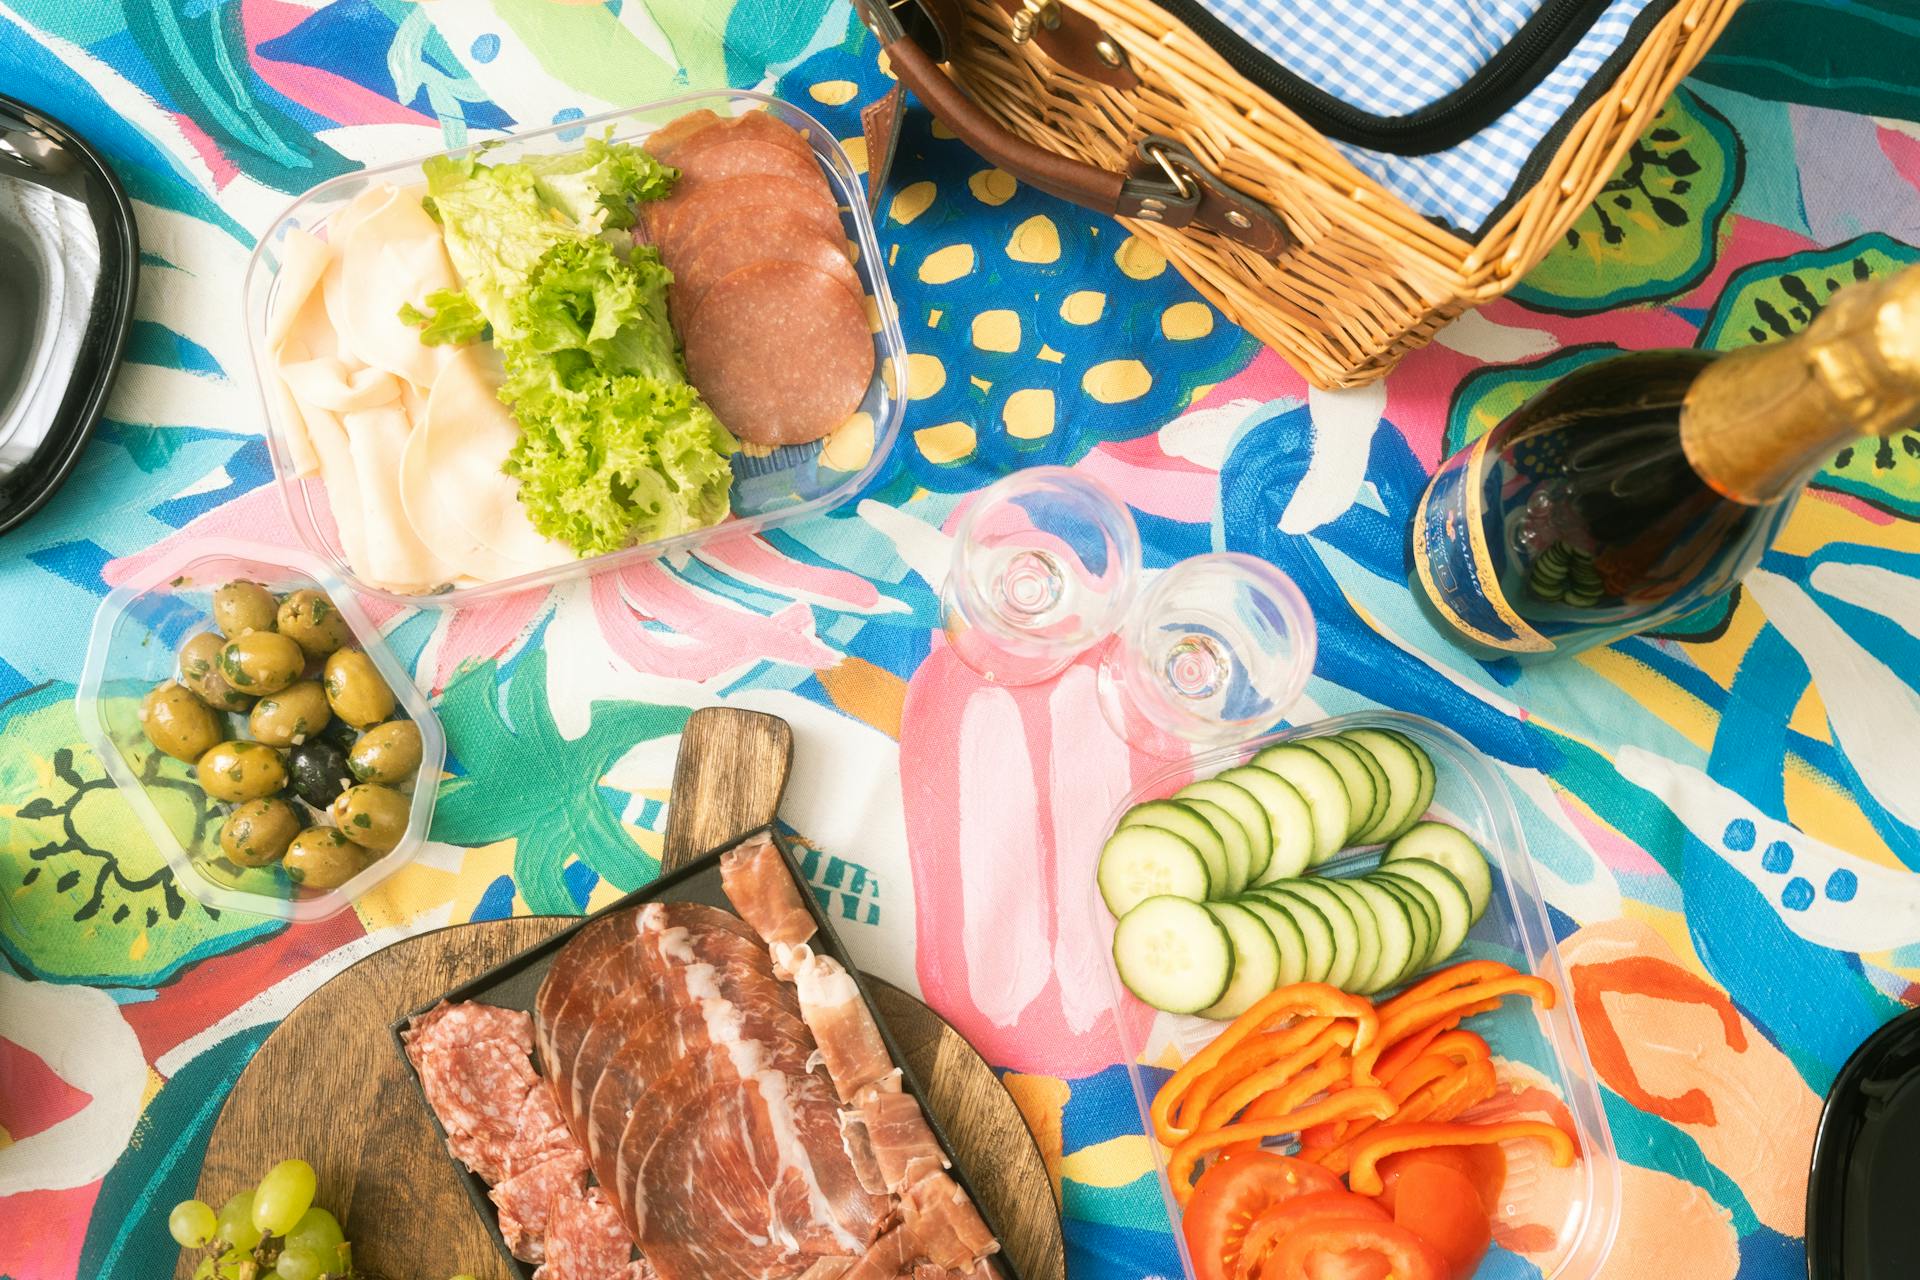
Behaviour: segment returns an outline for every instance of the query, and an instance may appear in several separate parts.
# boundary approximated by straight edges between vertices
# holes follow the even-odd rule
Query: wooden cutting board
[[[362,959],[313,992],[270,1034],[235,1084],[212,1131],[196,1195],[215,1206],[254,1183],[276,1160],[299,1155],[313,1163],[319,1178],[319,1201],[343,1218],[358,1266],[394,1280],[440,1280],[463,1271],[484,1280],[510,1280],[510,1274],[469,1201],[387,1030],[392,1020],[573,924],[571,917],[526,917],[453,926],[409,938]],[[1065,1280],[1065,1260],[1055,1188],[1024,1118],[991,1069],[952,1027],[915,998],[879,980],[870,980],[884,1017],[926,1087],[928,1100],[1004,1235],[1003,1243],[1026,1280]],[[682,740],[669,807],[662,869],[669,870],[772,819],[786,784],[792,749],[790,728],[776,717],[728,708],[707,708],[691,715]],[[175,1274],[185,1280],[191,1269],[184,1261]]]

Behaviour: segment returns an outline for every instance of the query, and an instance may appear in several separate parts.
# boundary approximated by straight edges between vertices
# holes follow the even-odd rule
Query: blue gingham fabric
[[[1369,114],[1388,117],[1410,114],[1460,88],[1539,11],[1545,0],[1200,0],[1216,19],[1285,69],[1323,91]],[[1581,90],[1623,44],[1634,21],[1653,0],[1614,0],[1566,57],[1499,120],[1451,149],[1422,155],[1392,155],[1337,141],[1333,144],[1359,168],[1418,211],[1464,233],[1477,233],[1513,190],[1529,157],[1572,107]]]

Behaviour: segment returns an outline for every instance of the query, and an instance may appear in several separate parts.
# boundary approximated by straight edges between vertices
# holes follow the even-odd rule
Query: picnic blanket
[[[106,418],[66,490],[0,547],[0,1275],[17,1280],[152,1278],[172,1267],[165,1210],[190,1192],[223,1093],[279,1017],[326,978],[397,937],[454,921],[588,910],[653,877],[677,734],[690,708],[721,702],[778,713],[796,728],[796,775],[782,816],[814,850],[809,873],[863,964],[922,993],[1004,1071],[1060,1183],[1073,1279],[1178,1275],[1179,1263],[1116,1040],[1086,885],[1113,804],[1155,766],[1105,729],[1086,661],[1047,686],[984,686],[946,651],[937,610],[955,520],[984,484],[1032,463],[1071,464],[1111,484],[1137,512],[1150,571],[1210,548],[1251,552],[1281,565],[1309,595],[1321,631],[1317,670],[1294,721],[1379,705],[1450,724],[1500,764],[1520,809],[1623,1161],[1623,1222],[1606,1276],[1784,1280],[1801,1275],[1805,1167],[1822,1095],[1854,1045],[1913,999],[1920,946],[1920,439],[1845,449],[1819,473],[1776,547],[1736,594],[1663,633],[1528,670],[1470,660],[1430,627],[1407,591],[1404,537],[1410,509],[1434,464],[1555,377],[1624,347],[1750,345],[1800,329],[1838,284],[1920,259],[1920,29],[1896,1],[1753,0],[1548,258],[1510,298],[1457,322],[1379,385],[1335,395],[1311,391],[1122,228],[1027,189],[914,116],[880,230],[912,357],[907,426],[868,488],[837,511],[745,543],[458,611],[382,609],[382,630],[435,702],[452,746],[428,849],[352,912],[301,928],[199,905],[179,890],[80,738],[71,702],[95,605],[158,547],[215,534],[293,542],[270,472],[240,318],[240,280],[256,235],[302,189],[358,167],[714,85],[764,87],[813,111],[862,158],[856,109],[888,84],[847,5],[819,0],[0,0],[0,86],[82,129],[111,158],[137,205],[143,246],[138,321]],[[1522,1252],[1500,1253],[1500,1275],[1538,1275]]]

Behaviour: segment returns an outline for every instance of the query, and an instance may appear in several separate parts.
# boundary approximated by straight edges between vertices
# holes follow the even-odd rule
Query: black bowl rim
[[[1910,1008],[1880,1027],[1859,1045],[1838,1072],[1826,1098],[1816,1132],[1807,1191],[1805,1237],[1807,1272],[1810,1280],[1839,1280],[1848,1166],[1862,1130],[1873,1122],[1862,1117],[1862,1084],[1875,1076],[1878,1064],[1893,1042],[1911,1038],[1920,1049],[1920,1008]]]

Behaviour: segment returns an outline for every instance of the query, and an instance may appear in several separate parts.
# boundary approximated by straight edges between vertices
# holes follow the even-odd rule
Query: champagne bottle
[[[1443,631],[1480,656],[1534,659],[1575,652],[1678,620],[1732,589],[1768,548],[1811,475],[1842,446],[1862,435],[1885,436],[1920,423],[1920,266],[1891,277],[1842,289],[1800,336],[1727,353],[1677,349],[1627,354],[1581,368],[1547,388],[1436,470],[1416,510],[1410,537],[1415,592]]]

